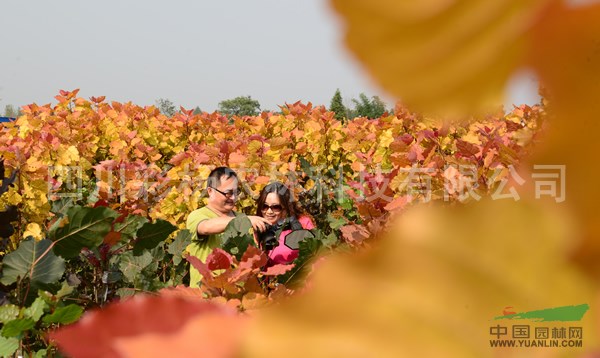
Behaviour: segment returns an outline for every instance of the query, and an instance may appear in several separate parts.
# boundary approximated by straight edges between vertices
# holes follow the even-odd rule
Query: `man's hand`
[[[247,216],[251,223],[254,230],[260,232],[264,232],[269,224],[269,223],[265,218],[257,216]]]

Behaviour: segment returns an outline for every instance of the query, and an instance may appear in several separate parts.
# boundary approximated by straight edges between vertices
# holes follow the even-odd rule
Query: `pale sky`
[[[261,0],[137,1],[34,0],[28,1],[0,0],[2,19],[0,66],[0,114],[8,103],[17,106],[34,102],[39,104],[56,103],[55,97],[60,89],[69,90],[80,88],[79,95],[86,98],[105,95],[109,101],[132,102],[139,105],[152,105],[159,98],[166,98],[189,109],[199,106],[202,110],[213,112],[221,100],[248,95],[259,101],[263,110],[300,100],[328,106],[336,88],[340,89],[347,105],[362,92],[369,96],[378,95],[391,104],[394,100],[378,89],[344,47],[342,42],[343,28],[326,0]],[[528,93],[519,93],[517,97],[523,99]]]

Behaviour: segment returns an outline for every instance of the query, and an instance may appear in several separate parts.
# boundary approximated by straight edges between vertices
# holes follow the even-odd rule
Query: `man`
[[[200,209],[195,210],[188,216],[186,224],[187,229],[192,233],[192,242],[185,250],[205,263],[208,256],[214,248],[219,247],[221,242],[221,235],[231,220],[235,218],[236,214],[233,210],[238,198],[238,178],[236,173],[231,169],[227,167],[218,167],[211,171],[208,177],[207,184],[208,204]],[[264,231],[268,225],[268,221],[264,218],[257,216],[248,216],[254,230]],[[198,287],[202,277],[196,269],[190,266],[190,287]]]

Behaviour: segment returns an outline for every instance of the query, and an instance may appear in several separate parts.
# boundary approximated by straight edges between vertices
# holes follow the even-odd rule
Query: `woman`
[[[315,226],[309,215],[300,208],[297,201],[293,201],[291,195],[290,191],[282,182],[274,182],[264,187],[260,194],[257,203],[257,216],[262,216],[272,225],[276,225],[280,220],[288,218],[292,220],[296,219],[303,229],[309,230],[314,228]],[[266,250],[271,264],[284,264],[291,263],[298,255],[298,250],[291,249],[284,244],[285,236],[292,231],[288,229],[283,231],[279,237],[277,245],[272,249]]]

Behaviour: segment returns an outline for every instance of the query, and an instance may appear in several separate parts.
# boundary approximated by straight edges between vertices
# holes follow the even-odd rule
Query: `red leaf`
[[[474,144],[458,139],[457,138],[456,144],[459,154],[467,158],[474,157],[476,158],[478,154],[481,154],[481,148]]]
[[[425,160],[425,157],[423,155],[424,150],[423,149],[418,143],[414,143],[414,144],[410,146],[407,156],[408,160],[412,162]]]
[[[404,133],[400,138],[402,141],[403,142],[407,145],[411,144],[413,142],[414,138],[413,136],[407,133]]]
[[[96,202],[93,207],[95,208],[100,206],[107,207],[109,206],[109,204],[106,200],[102,199],[101,199],[97,201]]]
[[[518,130],[524,127],[521,125],[521,123],[518,123],[508,120],[504,123],[506,123],[506,127],[508,132],[510,132]]]
[[[187,152],[182,152],[175,155],[169,160],[169,164],[171,164],[175,166],[179,165],[182,161],[190,156]]]
[[[199,272],[204,278],[208,278],[212,277],[211,271],[206,264],[204,264],[201,260],[196,257],[191,255],[186,255],[185,258],[193,267],[199,271]]]
[[[181,331],[186,323],[201,315],[228,317],[232,312],[228,308],[207,302],[201,302],[174,297],[167,297],[138,295],[128,300],[109,305],[100,310],[88,311],[79,322],[50,333],[50,339],[57,343],[62,352],[74,357],[118,357],[122,356],[120,349],[124,340],[142,337],[147,334],[151,334],[155,337],[165,337]],[[197,347],[197,352],[200,353],[207,348],[203,346],[206,336],[201,335],[194,337],[194,343]],[[174,349],[177,347],[161,347],[155,342],[153,348]],[[204,328],[207,329],[218,329],[219,325]]]
[[[232,256],[230,254],[219,248],[215,248],[211,254],[207,258],[207,266],[209,270],[230,269],[233,262]]]
[[[103,102],[105,100],[105,96],[95,97],[93,96],[89,99],[91,99],[91,101],[97,104]]]

